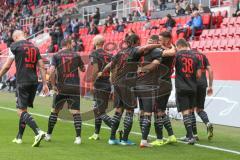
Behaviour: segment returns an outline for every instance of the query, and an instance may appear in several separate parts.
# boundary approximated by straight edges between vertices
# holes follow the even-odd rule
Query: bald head
[[[26,40],[26,38],[24,32],[20,30],[15,30],[12,35],[13,40],[16,42],[22,40]]]
[[[97,47],[102,47],[103,46],[105,41],[103,36],[101,35],[96,35],[93,39],[93,44]]]

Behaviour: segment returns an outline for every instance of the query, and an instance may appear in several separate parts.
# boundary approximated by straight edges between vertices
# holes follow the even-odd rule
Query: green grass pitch
[[[73,143],[75,136],[73,124],[62,121],[58,121],[53,134],[51,142],[42,142],[40,148],[32,148],[34,134],[27,126],[23,139],[23,144],[19,145],[11,143],[13,138],[15,138],[18,128],[18,120],[16,112],[10,110],[6,110],[6,108],[15,109],[15,99],[14,94],[4,92],[0,92],[0,160],[79,160],[158,160],[207,160],[240,160],[240,155],[196,146],[192,146],[180,143],[158,147],[140,149],[138,145],[142,136],[130,133],[130,139],[138,144],[135,146],[112,146],[107,144],[109,136],[109,130],[105,129],[102,129],[100,135],[101,139],[98,141],[92,141],[87,139],[93,133],[94,129],[92,126],[87,125],[83,125],[82,130],[82,145],[74,145]],[[201,123],[198,123],[198,128],[200,140],[199,144],[218,147],[239,152],[240,152],[240,129],[236,128],[216,125],[214,127],[214,140],[208,143],[205,126]],[[30,110],[30,112],[48,116],[51,108],[51,97],[45,98],[37,97],[35,101],[35,108]],[[181,121],[172,120],[174,130],[177,137],[183,136],[185,133],[184,127]],[[48,118],[35,115],[33,116],[42,130],[47,131],[47,122]],[[81,105],[83,111],[91,110],[92,101],[81,99]],[[135,132],[140,132],[137,118],[135,118],[134,125],[132,131]],[[93,124],[93,120],[86,121],[83,123]],[[151,135],[154,135],[154,130],[152,125]]]

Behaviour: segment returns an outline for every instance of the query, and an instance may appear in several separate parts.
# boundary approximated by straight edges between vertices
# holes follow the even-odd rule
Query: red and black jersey
[[[197,80],[199,81],[196,82],[198,82],[198,86],[206,87],[208,86],[207,83],[206,70],[209,65],[210,67],[210,64],[206,56],[203,54],[199,52],[197,52],[195,53],[197,57],[201,64],[201,68],[202,72],[201,78]]]
[[[117,53],[112,59],[111,71],[112,73],[112,82],[116,84],[120,79],[122,80],[132,78],[137,75],[136,74],[139,62],[141,56],[137,47],[132,47],[125,49]]]
[[[159,68],[158,66],[155,70],[139,75],[138,74],[138,78],[137,83],[140,84],[149,84],[149,85],[153,84],[157,84],[159,76]],[[162,57],[163,49],[159,48],[157,48],[151,51],[150,52],[150,53],[145,55],[141,57],[141,62],[140,66],[143,67],[151,63],[155,60],[159,60],[161,62]]]
[[[174,70],[174,68],[175,56],[170,56],[166,57],[162,57],[162,59],[160,67],[159,67],[161,79],[166,80],[170,82],[171,82],[171,75],[173,74]]]
[[[176,61],[175,65],[176,73],[175,84],[177,92],[178,91],[189,91],[196,92],[197,86],[197,76],[196,78],[197,71],[201,66],[200,62],[197,58],[196,54],[189,50],[182,50],[176,53]]]
[[[51,65],[56,67],[57,73],[57,85],[64,86],[78,86],[80,85],[80,81],[78,69],[84,67],[84,64],[81,58],[77,53],[70,51],[72,50],[65,49],[67,50],[62,50],[54,55],[52,58]]]
[[[11,54],[13,54],[15,59],[16,67],[16,82],[19,84],[36,84],[38,81],[37,75],[36,68],[38,61],[39,60],[41,59],[40,53],[38,48],[36,47],[30,42],[26,40],[22,40],[12,44],[10,47]]]
[[[103,72],[102,71],[109,62],[110,64],[112,57],[112,55],[106,52],[106,51],[102,49],[98,49],[94,51],[90,54],[91,65],[96,64],[98,65],[99,72]],[[100,78],[95,81],[108,80],[109,78],[110,72],[103,73],[103,76]]]

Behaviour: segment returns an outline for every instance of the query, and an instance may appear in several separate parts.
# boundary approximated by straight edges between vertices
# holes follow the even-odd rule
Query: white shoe
[[[153,146],[151,144],[146,141],[148,140],[141,140],[140,147],[140,148],[151,147]]]
[[[76,137],[75,142],[74,140],[74,144],[81,144],[81,137]]]
[[[48,142],[51,141],[51,135],[50,134],[46,134],[44,140]]]
[[[42,140],[42,138],[43,140],[46,134],[45,132],[41,131],[39,131],[39,133],[36,137],[35,135],[35,140],[32,146],[33,147],[39,147],[40,144]]]
[[[12,142],[18,144],[22,144],[22,139],[17,139],[16,137],[13,141],[12,139]]]

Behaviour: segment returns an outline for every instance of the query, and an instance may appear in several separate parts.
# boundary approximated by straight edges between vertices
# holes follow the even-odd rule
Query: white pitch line
[[[240,155],[240,152],[239,151],[231,150],[223,148],[212,146],[204,145],[196,143],[197,144],[193,145],[201,148],[205,148],[218,151],[221,151],[234,154]],[[47,118],[48,118],[50,117],[42,114],[41,114],[30,112],[30,114],[40,117]],[[16,112],[17,110],[12,108],[4,107],[0,106],[0,109],[11,111],[12,111]],[[88,126],[94,127],[94,125],[92,124],[87,123],[83,123],[83,125]],[[59,119],[60,120],[64,122],[73,123],[72,121]],[[142,134],[138,132],[131,132],[131,134],[140,135]],[[101,128],[105,129],[110,130],[110,128],[102,126]],[[156,138],[155,136],[151,135],[149,135],[149,137]],[[187,144],[186,142],[178,141],[180,143]]]

